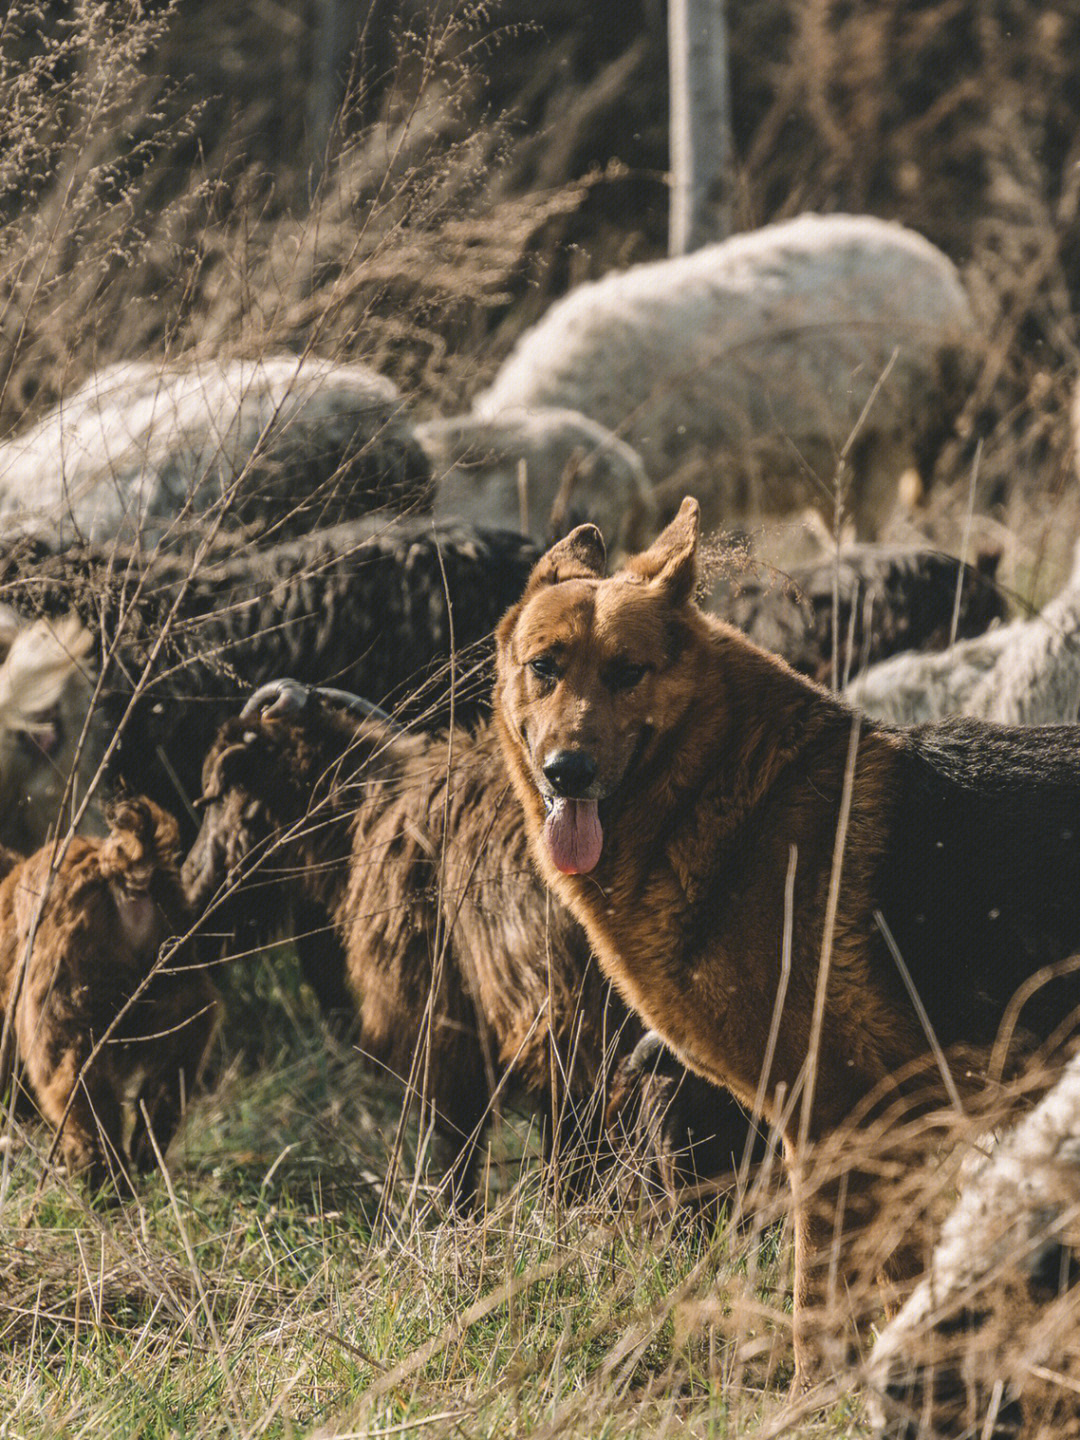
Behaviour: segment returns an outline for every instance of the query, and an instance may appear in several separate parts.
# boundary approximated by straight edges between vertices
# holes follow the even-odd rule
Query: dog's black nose
[[[563,750],[554,753],[543,766],[543,773],[557,795],[570,798],[582,798],[597,775],[597,764],[588,753],[580,750]]]

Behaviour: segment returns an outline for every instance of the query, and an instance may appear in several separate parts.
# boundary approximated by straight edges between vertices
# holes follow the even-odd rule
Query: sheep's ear
[[[529,594],[541,586],[557,584],[570,579],[603,579],[606,568],[606,550],[601,532],[594,524],[582,524],[549,549],[538,561],[530,576],[525,594]]]
[[[685,604],[693,595],[697,577],[696,562],[700,510],[697,500],[689,496],[684,499],[676,516],[660,534],[649,549],[630,559],[626,567],[629,572],[663,592],[673,605]]]

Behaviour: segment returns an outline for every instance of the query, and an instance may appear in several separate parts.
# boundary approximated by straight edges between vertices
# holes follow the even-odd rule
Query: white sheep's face
[[[27,854],[39,848],[53,832],[66,827],[77,806],[94,781],[107,739],[103,717],[90,714],[96,676],[92,655],[93,639],[73,616],[54,621],[39,621],[19,627],[8,643],[0,668],[0,841]],[[96,808],[89,810],[80,828],[85,832],[104,833]]]

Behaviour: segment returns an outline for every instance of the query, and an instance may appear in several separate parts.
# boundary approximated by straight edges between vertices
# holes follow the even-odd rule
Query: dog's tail
[[[49,712],[57,705],[71,676],[84,670],[94,643],[93,637],[76,615],[70,614],[54,621],[39,619],[17,633],[0,668],[0,732],[17,732],[40,735],[49,729]]]

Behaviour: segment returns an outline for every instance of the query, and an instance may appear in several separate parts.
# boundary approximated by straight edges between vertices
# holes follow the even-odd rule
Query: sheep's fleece
[[[364,365],[341,365],[312,356],[277,355],[256,360],[200,361],[171,366],[156,362],[123,362],[100,371],[32,428],[0,444],[0,525],[67,541],[168,543],[183,539],[195,523],[224,505],[225,525],[274,526],[275,538],[352,518],[384,505],[399,508],[429,498],[431,473],[395,385]]]
[[[959,377],[975,336],[972,310],[953,264],[926,239],[898,225],[868,217],[804,215],[676,258],[635,266],[573,290],[524,335],[473,410],[486,420],[517,407],[568,406],[611,428],[638,451],[654,484],[694,457],[714,469],[723,460],[717,518],[828,501],[842,448],[853,434],[851,512],[865,514],[867,534],[895,499],[898,479],[911,466],[926,475],[963,397]]]

